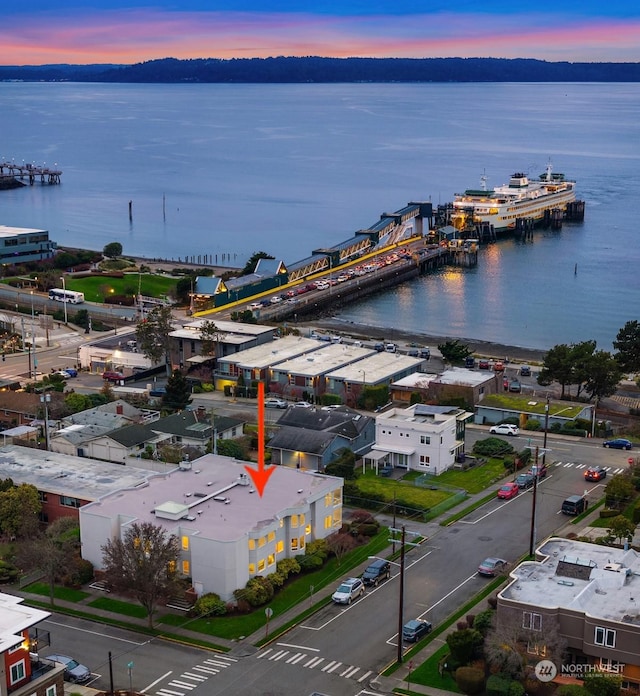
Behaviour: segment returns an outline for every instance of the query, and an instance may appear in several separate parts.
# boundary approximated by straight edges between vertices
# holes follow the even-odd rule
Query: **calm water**
[[[416,200],[451,201],[455,192],[477,186],[484,172],[490,186],[503,184],[514,170],[540,174],[551,157],[556,170],[578,181],[578,196],[587,202],[585,224],[565,226],[560,233],[537,232],[533,243],[501,242],[483,250],[476,270],[445,270],[354,306],[340,315],[346,320],[435,334],[468,337],[540,348],[594,338],[608,351],[619,328],[639,315],[640,297],[637,192],[640,188],[640,94],[635,85],[588,84],[374,85],[123,85],[0,83],[0,158],[58,165],[63,171],[62,185],[0,192],[0,224],[48,229],[58,244],[102,249],[109,241],[121,241],[127,254],[177,259],[199,254],[240,266],[252,252],[263,249],[288,263],[306,257],[316,248],[334,244],[373,224],[381,215]]]

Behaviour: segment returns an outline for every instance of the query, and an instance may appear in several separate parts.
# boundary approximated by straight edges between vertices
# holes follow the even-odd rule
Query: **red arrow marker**
[[[273,465],[265,469],[264,458],[264,447],[265,443],[264,430],[264,384],[262,381],[258,383],[258,470],[254,469],[246,465],[245,468],[251,477],[261,498],[269,478],[276,468]]]

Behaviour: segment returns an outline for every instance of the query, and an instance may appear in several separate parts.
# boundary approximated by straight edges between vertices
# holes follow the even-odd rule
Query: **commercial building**
[[[511,573],[512,580],[498,595],[498,622],[522,628],[527,650],[540,658],[551,657],[550,642],[563,643],[564,657],[556,665],[557,681],[564,681],[596,671],[612,673],[622,677],[623,687],[638,691],[640,687],[640,554],[633,549],[617,548],[562,538],[549,538],[536,551],[536,560],[521,563]]]
[[[342,479],[285,467],[275,467],[261,498],[257,493],[243,463],[230,458],[209,454],[190,462],[183,462],[176,470],[149,478],[146,486],[117,490],[80,509],[82,555],[98,569],[102,567],[102,546],[111,538],[123,535],[129,524],[149,522],[160,526],[179,539],[181,549],[178,569],[186,577],[190,577],[197,595],[214,591],[224,600],[231,600],[234,590],[244,587],[250,578],[275,572],[277,561],[303,553],[308,542],[325,537],[340,529],[342,522]]]
[[[45,260],[53,258],[57,244],[49,239],[49,232],[45,230],[13,227],[0,225],[0,265],[11,265]]]

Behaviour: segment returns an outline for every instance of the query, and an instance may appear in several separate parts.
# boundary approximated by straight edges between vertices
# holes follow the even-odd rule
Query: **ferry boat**
[[[478,190],[467,189],[464,194],[455,194],[451,222],[458,230],[469,230],[478,225],[488,224],[493,226],[495,232],[516,229],[516,219],[531,219],[535,222],[541,221],[547,212],[556,209],[566,211],[567,205],[575,201],[575,182],[565,180],[564,174],[554,173],[550,162],[539,179],[530,179],[525,173],[516,173],[512,175],[508,184],[491,189],[486,189],[486,176],[481,177],[482,188]]]

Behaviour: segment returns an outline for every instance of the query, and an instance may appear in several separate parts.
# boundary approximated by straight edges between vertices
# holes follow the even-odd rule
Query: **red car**
[[[501,486],[497,493],[497,497],[500,499],[509,499],[513,498],[518,494],[519,490],[517,483],[513,482],[509,482]]]
[[[584,477],[586,481],[591,481],[596,482],[606,478],[607,472],[605,468],[598,466],[588,468],[584,473]]]
[[[102,375],[103,379],[110,382],[116,382],[124,379],[124,375],[120,372],[114,371],[105,371]]]

